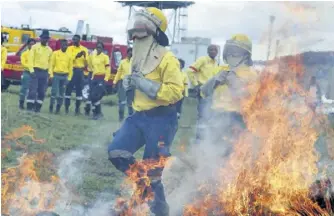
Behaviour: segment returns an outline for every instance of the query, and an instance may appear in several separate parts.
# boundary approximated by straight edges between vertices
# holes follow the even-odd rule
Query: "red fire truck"
[[[21,63],[20,58],[21,54],[27,49],[27,45],[23,45],[15,55],[10,55],[7,57],[7,61],[1,78],[5,80],[5,85],[1,87],[4,91],[6,89],[11,85],[19,85],[21,80],[21,76],[23,72],[23,67]],[[127,56],[127,46],[123,45],[116,44],[110,43],[104,43],[104,48],[105,48],[104,52],[110,57],[111,63],[111,77],[108,82],[107,89],[108,93],[114,93],[115,89],[113,85],[113,80],[117,71],[120,61]],[[90,54],[96,47],[96,42],[90,41],[81,41],[81,45],[86,47]],[[60,41],[51,39],[48,44],[53,51],[60,49]],[[88,71],[86,71],[84,75],[88,75]],[[87,89],[83,90],[86,91]]]

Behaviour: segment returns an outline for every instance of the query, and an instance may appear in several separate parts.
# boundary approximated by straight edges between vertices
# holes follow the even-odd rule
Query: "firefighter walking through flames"
[[[145,182],[142,182],[140,175],[136,182],[137,188],[143,187],[142,201],[148,200],[149,205],[152,213],[159,216],[165,216],[169,215],[169,207],[166,201],[163,184],[161,179],[164,163],[159,162],[170,156],[170,148],[177,129],[177,115],[175,103],[181,99],[184,88],[183,79],[178,60],[172,53],[165,48],[169,43],[165,32],[167,28],[167,20],[162,11],[156,8],[148,8],[136,12],[128,24],[128,37],[133,40],[133,55],[131,65],[131,75],[124,77],[123,84],[125,89],[135,89],[135,94],[133,104],[135,113],[126,119],[120,129],[116,132],[113,140],[108,148],[109,159],[116,168],[127,175],[131,175],[131,168],[137,164],[133,154],[137,151],[145,144],[145,148],[143,158],[143,163],[149,163],[156,162],[157,166],[148,166],[147,176],[149,181],[149,184],[144,176]],[[127,209],[133,207],[127,203],[123,209]]]
[[[247,87],[249,83],[255,83],[258,74],[250,67],[253,65],[252,58],[252,44],[248,36],[241,34],[232,35],[232,38],[226,41],[223,53],[223,60],[229,65],[222,70],[204,84],[201,89],[201,92],[204,97],[212,97],[212,113],[210,116],[210,124],[207,131],[210,135],[205,134],[206,140],[210,140],[214,143],[222,144],[222,137],[225,142],[231,143],[231,140],[238,138],[238,134],[245,126],[241,112],[242,106],[241,102],[243,98],[248,97],[255,89]],[[226,154],[229,154],[232,149],[232,145],[227,145]],[[217,136],[212,136],[214,133]]]

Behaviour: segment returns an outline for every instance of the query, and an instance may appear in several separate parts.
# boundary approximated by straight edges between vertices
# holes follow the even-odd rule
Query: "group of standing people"
[[[33,39],[29,39],[27,43],[27,49],[21,55],[21,62],[24,68],[20,92],[19,108],[23,110],[26,98],[26,109],[29,111],[40,112],[43,104],[48,83],[50,78],[52,84],[51,91],[51,95],[49,107],[49,112],[53,113],[55,107],[55,113],[59,114],[63,104],[65,104],[65,113],[68,114],[71,102],[71,95],[74,89],[76,93],[75,111],[75,115],[81,114],[80,107],[83,99],[82,95],[82,91],[84,84],[84,71],[87,67],[89,72],[88,80],[90,85],[90,94],[85,109],[85,114],[90,116],[91,106],[93,106],[93,118],[97,119],[102,116],[101,105],[101,100],[105,91],[105,83],[110,79],[110,61],[108,55],[104,54],[104,45],[100,42],[97,43],[96,48],[89,56],[88,49],[80,44],[80,35],[74,35],[72,40],[73,45],[69,46],[68,41],[64,39],[60,40],[60,50],[54,51],[47,45],[50,38],[48,30],[44,30],[40,36],[40,42],[37,42]]]

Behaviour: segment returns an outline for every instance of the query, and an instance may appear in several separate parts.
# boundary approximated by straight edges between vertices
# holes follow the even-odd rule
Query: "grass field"
[[[114,168],[108,160],[106,150],[109,142],[112,138],[112,134],[119,127],[118,116],[117,97],[114,95],[110,96],[106,96],[103,100],[102,110],[104,114],[104,119],[97,121],[91,120],[87,117],[83,115],[78,117],[74,115],[74,105],[73,101],[69,115],[65,115],[63,109],[60,115],[48,114],[49,98],[49,90],[40,114],[32,114],[18,110],[18,99],[19,87],[15,86],[11,86],[7,91],[2,93],[1,113],[2,137],[16,129],[25,125],[29,125],[36,130],[36,138],[46,140],[40,144],[32,141],[28,136],[19,140],[27,146],[26,150],[18,149],[12,151],[2,159],[2,170],[14,166],[18,163],[17,158],[21,156],[24,151],[29,154],[44,151],[54,154],[54,162],[58,167],[58,174],[69,181],[73,181],[76,193],[79,197],[83,197],[82,201],[87,202],[93,201],[103,192],[117,193],[123,176]],[[190,99],[185,101],[184,108],[184,115],[180,120],[178,133],[173,146],[173,152],[177,151],[181,144],[186,145],[193,132],[192,127],[195,123],[196,115],[196,101]],[[51,172],[39,173],[42,175],[51,175]],[[140,150],[136,156],[140,157],[142,152]]]

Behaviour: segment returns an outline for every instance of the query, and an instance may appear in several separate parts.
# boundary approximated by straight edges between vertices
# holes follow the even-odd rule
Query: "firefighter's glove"
[[[145,78],[142,73],[134,73],[130,75],[130,85],[135,88],[146,94],[150,99],[155,100],[157,97],[158,92],[161,86],[161,83]]]

